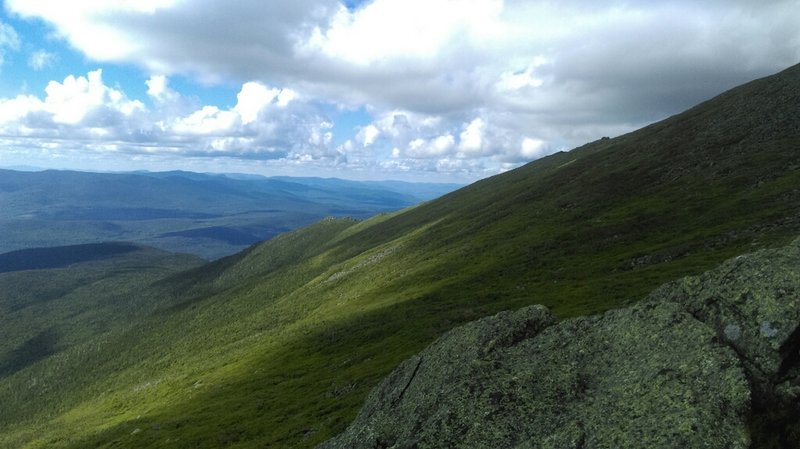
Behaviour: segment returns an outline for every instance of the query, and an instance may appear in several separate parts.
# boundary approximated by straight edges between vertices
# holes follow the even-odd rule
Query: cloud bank
[[[65,150],[81,150],[98,153],[108,152],[132,155],[182,155],[198,157],[224,157],[256,160],[318,158],[329,157],[330,138],[323,132],[330,124],[292,90],[270,88],[257,82],[244,83],[239,93],[237,102],[230,110],[208,105],[198,106],[171,89],[165,76],[153,76],[146,82],[152,106],[128,97],[124,92],[105,84],[100,69],[83,76],[69,76],[61,82],[52,81],[46,86],[44,99],[31,95],[21,95],[11,99],[0,100],[0,137],[19,146],[34,147],[63,146]]]
[[[51,24],[56,35],[97,63],[133,64],[150,74],[147,99],[129,99],[124,92],[104,85],[99,71],[49,84],[43,98],[27,96],[1,100],[0,125],[5,141],[18,139],[32,146],[61,145],[146,154],[273,161],[381,173],[441,173],[472,180],[505,170],[527,161],[607,135],[617,135],[679,111],[746,80],[769,74],[800,61],[800,9],[795,1],[754,2],[748,1],[671,2],[627,1],[372,0],[350,8],[334,0],[259,1],[77,0],[67,3],[54,0],[6,0],[6,8],[17,17],[43,20]],[[169,76],[189,76],[201,83],[234,82],[242,86],[234,108],[192,104],[168,86]],[[371,122],[343,132],[335,126],[337,118],[325,105],[347,110],[364,108]],[[0,27],[0,53],[15,46],[15,34]],[[63,105],[77,105],[69,112]]]

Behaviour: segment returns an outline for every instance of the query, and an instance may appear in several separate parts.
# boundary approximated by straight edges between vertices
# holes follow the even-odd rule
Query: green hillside
[[[363,221],[329,219],[273,239],[233,256],[146,284],[125,300],[103,304],[146,304],[135,313],[108,318],[104,334],[57,344],[59,353],[44,351],[39,359],[0,378],[0,447],[95,447],[311,447],[339,432],[352,420],[369,390],[400,361],[423,348],[441,333],[461,323],[502,310],[538,303],[547,305],[560,318],[593,313],[628,304],[668,280],[709,269],[726,258],[761,247],[784,244],[800,232],[800,65],[782,73],[744,85],[679,115],[618,138],[600,140],[577,149],[547,157],[500,176],[490,178],[420,206]],[[67,315],[59,323],[84,328]],[[108,287],[87,286],[89,297]],[[20,341],[5,354],[18,354]]]
[[[51,264],[53,268],[29,270],[6,263],[7,272],[0,274],[0,393],[4,407],[0,407],[0,420],[6,422],[25,419],[45,405],[49,408],[57,407],[63,397],[84,387],[86,378],[95,380],[87,355],[102,347],[107,336],[134,325],[135,321],[151,312],[157,299],[142,293],[142,287],[170,275],[202,264],[204,260],[191,256],[177,255],[149,248],[127,244],[113,243],[42,249],[26,251],[17,260],[26,263],[35,255],[38,261]],[[8,263],[18,252],[1,255],[0,259]],[[68,361],[71,371],[65,371],[60,367]],[[57,383],[50,383],[48,376],[59,379]],[[2,447],[15,447],[7,441]],[[26,386],[20,389],[20,382]]]

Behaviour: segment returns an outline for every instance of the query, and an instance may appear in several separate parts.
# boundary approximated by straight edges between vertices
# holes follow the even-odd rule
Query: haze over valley
[[[317,178],[267,178],[256,176],[218,175],[183,172],[96,173],[61,171],[24,172],[0,170],[0,222],[4,232],[0,242],[0,253],[14,250],[113,241],[133,242],[176,252],[193,254],[210,260],[235,253],[257,242],[330,216],[349,217],[360,219],[410,206],[448,192],[459,186],[454,184],[349,181]]]

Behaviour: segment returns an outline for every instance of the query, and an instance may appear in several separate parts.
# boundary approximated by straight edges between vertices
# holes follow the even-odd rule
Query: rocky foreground
[[[800,448],[800,239],[784,249],[762,251],[729,260],[713,271],[664,285],[636,305],[599,315],[556,322],[545,306],[534,306],[478,320],[448,332],[419,354],[403,362],[370,395],[355,421],[344,433],[318,447],[323,448],[617,448],[735,448],[759,447]]]

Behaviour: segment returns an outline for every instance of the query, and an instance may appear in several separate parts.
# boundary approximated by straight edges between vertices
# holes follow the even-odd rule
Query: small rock
[[[778,333],[778,330],[773,328],[770,322],[766,321],[761,325],[760,332],[761,330],[761,335],[766,338],[771,338],[775,337]]]
[[[723,332],[727,340],[734,342],[738,340],[741,336],[741,327],[735,324],[729,324],[724,328]]]

